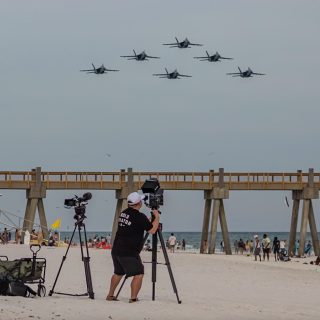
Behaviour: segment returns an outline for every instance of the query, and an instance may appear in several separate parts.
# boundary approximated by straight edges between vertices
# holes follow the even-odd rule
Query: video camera
[[[85,193],[84,193],[82,197],[79,197],[75,195],[75,197],[70,199],[65,199],[64,204],[65,207],[69,209],[73,207],[74,207],[75,212],[74,219],[75,219],[79,222],[84,220],[85,217],[86,219],[85,213],[87,202],[88,201],[92,198],[92,194],[89,192]]]
[[[160,184],[157,178],[150,178],[145,181],[141,188],[141,189],[143,193],[149,195],[146,195],[144,201],[145,205],[153,210],[154,209],[158,210],[160,206],[164,204],[163,195],[164,190],[160,188]]]

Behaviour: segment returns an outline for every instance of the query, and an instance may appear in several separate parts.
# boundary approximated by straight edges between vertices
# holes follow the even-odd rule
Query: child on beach
[[[255,261],[257,261],[257,256],[259,256],[261,262],[261,246],[260,241],[257,234],[256,236],[255,234],[254,239],[254,249]]]

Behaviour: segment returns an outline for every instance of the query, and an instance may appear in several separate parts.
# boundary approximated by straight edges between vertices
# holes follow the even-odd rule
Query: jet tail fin
[[[134,49],[133,50],[135,57],[136,55],[136,53]]]
[[[210,56],[207,50],[206,53],[209,59]]]
[[[239,66],[238,65],[238,69],[241,74],[242,72]]]
[[[179,43],[178,39],[177,38],[176,36],[175,38],[177,43]]]
[[[96,69],[93,63],[92,62],[93,69],[96,70]]]
[[[165,68],[166,73],[169,74],[167,68]]]

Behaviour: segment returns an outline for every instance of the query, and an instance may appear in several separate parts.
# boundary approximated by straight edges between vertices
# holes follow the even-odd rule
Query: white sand
[[[110,251],[93,249],[89,252],[91,256],[91,267],[95,300],[84,297],[71,297],[58,295],[42,298],[25,298],[0,296],[0,319],[12,320],[17,319],[57,319],[61,320],[104,319],[140,319],[145,320],[150,319],[317,319],[320,313],[320,267],[302,263],[312,259],[295,259],[291,262],[254,262],[252,257],[241,256],[207,255],[184,253],[169,254],[171,263],[182,304],[178,304],[170,282],[166,266],[158,265],[158,277],[156,287],[156,301],[151,300],[151,264],[145,264],[145,277],[138,303],[128,304],[130,283],[127,283],[121,293],[119,302],[105,302],[106,292],[113,269]],[[71,248],[56,287],[55,291],[74,293],[85,293],[86,289],[83,264],[80,259],[80,248]],[[47,258],[46,288],[48,293],[52,285],[62,258],[65,253],[65,248],[48,248],[44,247],[38,255]],[[14,245],[0,246],[0,255],[6,255],[11,259],[31,256],[28,247]],[[151,261],[151,253],[142,253],[143,261]],[[163,261],[162,254],[159,254],[159,261]]]

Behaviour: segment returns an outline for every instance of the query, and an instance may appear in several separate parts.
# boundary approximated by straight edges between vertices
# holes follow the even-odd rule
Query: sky
[[[206,171],[224,168],[226,172],[294,172],[311,168],[319,171],[320,152],[318,147],[320,48],[318,37],[320,3],[316,1],[259,1],[165,0],[161,1],[139,0],[132,1],[72,0],[65,1],[33,0],[1,0],[0,5],[0,121],[1,171],[29,170],[40,165],[43,171],[116,171],[130,167],[137,171]],[[290,210],[284,205],[284,192],[233,192],[225,203],[229,230],[234,231],[288,231],[290,223]],[[167,230],[184,231],[201,231],[204,204],[202,192],[175,191],[166,193],[162,219]],[[113,191],[94,192],[88,208],[87,228],[93,230],[110,230],[116,203]],[[45,203],[49,224],[61,215],[64,227],[72,224],[72,213],[63,208],[63,199],[72,196],[80,191],[49,191]],[[0,208],[23,215],[26,203],[25,192],[2,190],[4,196],[0,198]],[[119,56],[131,54],[133,49],[162,58],[146,62],[128,61]],[[174,81],[156,78],[151,74],[164,72],[164,67],[193,77]],[[193,57],[205,54],[205,50],[235,59],[214,63],[196,61]],[[266,75],[247,79],[229,77],[225,73],[236,72],[238,66],[242,69],[250,68]],[[188,49],[169,48],[161,43],[174,42],[174,37],[205,45]],[[91,68],[92,63],[121,71],[104,75],[84,74],[78,70]],[[314,205],[319,228],[319,203],[315,200]]]

